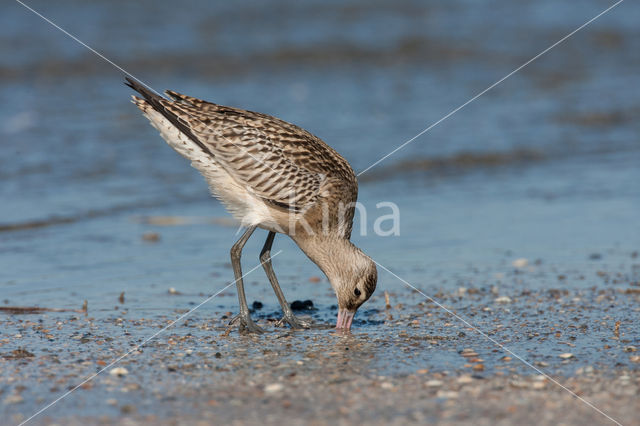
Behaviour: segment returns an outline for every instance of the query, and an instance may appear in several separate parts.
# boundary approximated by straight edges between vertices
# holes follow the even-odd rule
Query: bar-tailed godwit
[[[276,233],[288,234],[306,255],[324,272],[336,294],[338,302],[337,328],[350,329],[356,309],[372,296],[376,287],[377,275],[375,263],[350,241],[357,191],[357,179],[348,162],[319,138],[292,124],[268,115],[215,104],[172,91],[165,92],[169,98],[161,97],[130,78],[126,78],[128,85],[143,97],[133,96],[133,101],[171,147],[188,160],[205,178],[213,195],[220,199],[230,213],[246,227],[246,231],[230,249],[241,313],[234,319],[242,331],[263,332],[251,319],[243,285],[240,259],[243,247],[257,227],[267,230],[268,234],[260,259],[284,313],[281,323],[287,323],[293,328],[308,328],[310,324],[295,317],[281,290],[270,260],[270,252]]]

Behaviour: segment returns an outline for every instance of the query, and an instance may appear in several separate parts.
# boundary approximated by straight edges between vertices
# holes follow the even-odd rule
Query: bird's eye
[[[361,291],[357,288],[355,288],[354,292],[355,296],[359,296],[361,295]]]

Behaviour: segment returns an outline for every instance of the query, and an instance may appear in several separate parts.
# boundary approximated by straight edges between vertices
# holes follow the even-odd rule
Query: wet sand
[[[507,352],[441,308],[403,287],[389,293],[389,307],[381,294],[359,314],[351,334],[330,329],[295,331],[273,327],[279,312],[257,304],[253,316],[270,331],[263,336],[243,336],[225,327],[230,313],[202,307],[140,347],[142,343],[187,311],[182,310],[143,317],[128,309],[123,295],[112,314],[98,313],[46,313],[35,315],[7,315],[2,318],[3,337],[0,341],[1,407],[3,418],[19,423],[94,373],[107,369],[33,420],[33,424],[283,424],[349,424],[366,422],[376,424],[463,423],[486,424],[613,424],[610,420],[550,380],[555,380],[623,424],[637,424],[638,394],[640,387],[640,340],[636,324],[640,286],[628,269],[617,274],[600,272],[601,284],[585,289],[567,289],[561,282],[573,278],[571,274],[559,278],[560,285],[550,289],[524,291],[513,278],[528,275],[514,270],[506,287],[462,287],[451,293],[437,292],[434,299],[513,352]],[[321,306],[299,314],[313,317],[319,323],[328,322],[335,313],[331,306]],[[133,351],[114,366],[110,363],[129,351]],[[536,369],[516,359],[519,355]]]

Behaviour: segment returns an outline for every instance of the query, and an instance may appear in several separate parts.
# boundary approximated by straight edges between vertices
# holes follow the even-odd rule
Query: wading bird
[[[276,233],[282,233],[291,237],[299,247],[327,276],[338,299],[337,328],[349,329],[356,311],[372,294],[376,288],[377,274],[375,263],[350,241],[357,191],[357,179],[348,162],[319,138],[292,124],[268,115],[215,104],[172,91],[166,91],[167,98],[158,95],[127,76],[126,83],[143,97],[133,96],[133,101],[170,146],[187,159],[205,178],[211,191],[247,230],[231,248],[231,257],[240,308],[232,323],[238,323],[241,331],[260,333],[262,329],[251,320],[242,280],[241,257],[243,247],[258,226],[269,232],[260,255],[260,259],[284,313],[280,323],[296,328],[307,328],[312,325],[295,317],[283,294],[271,264],[270,252]]]

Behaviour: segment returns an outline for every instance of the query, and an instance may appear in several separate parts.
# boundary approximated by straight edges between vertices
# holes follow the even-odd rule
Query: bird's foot
[[[229,323],[226,334],[229,332],[234,325],[238,325],[239,331],[242,334],[261,334],[266,331],[262,328],[257,326],[248,313],[244,315],[242,313],[235,316]]]
[[[281,327],[287,324],[293,329],[307,329],[312,328],[316,325],[313,322],[309,321],[302,320],[298,318],[292,314],[285,314],[277,323],[276,321],[276,326]]]

